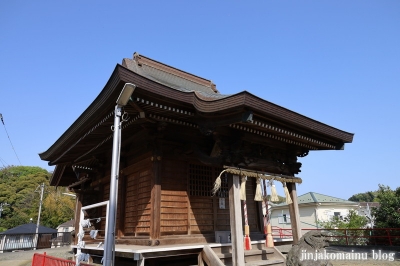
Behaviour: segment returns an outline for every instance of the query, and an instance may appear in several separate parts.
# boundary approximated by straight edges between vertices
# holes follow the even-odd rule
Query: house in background
[[[37,248],[35,249],[50,248],[51,244],[50,240],[56,236],[57,230],[40,225],[38,229],[38,237],[36,237],[36,224],[31,223],[21,225],[0,233],[0,252],[6,252],[18,250],[27,250]]]
[[[356,210],[358,213],[359,203],[317,193],[313,192],[309,192],[298,197],[298,202],[300,218],[300,225],[303,234],[305,233],[304,229],[315,229],[319,228],[318,221],[329,221],[334,215],[342,219],[348,214],[350,210]],[[276,204],[271,206],[271,212],[270,216],[272,226],[284,229],[291,229],[291,222],[289,212],[288,204],[283,203],[281,204]]]
[[[70,220],[62,224],[61,224],[56,228],[58,233],[68,232],[72,232],[75,228],[75,220],[73,219],[71,220]]]
[[[72,240],[72,236],[71,232],[75,230],[75,220],[73,219],[61,224],[56,228],[57,230],[57,237],[52,239],[52,247],[58,247],[66,245],[70,245]]]

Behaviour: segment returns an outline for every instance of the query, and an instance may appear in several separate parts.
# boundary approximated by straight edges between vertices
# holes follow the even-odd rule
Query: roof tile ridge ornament
[[[216,83],[215,85],[211,80],[206,79],[185,71],[160,62],[139,54],[139,53],[135,52],[133,55],[133,60],[137,62],[138,66],[140,67],[143,65],[145,65],[153,68],[176,76],[187,80],[198,84],[204,86],[208,87],[217,94],[219,94],[219,92],[216,87]]]
[[[217,100],[226,98],[232,96],[232,94],[223,94],[217,93],[219,94],[213,94],[201,91],[187,91],[184,93],[194,93],[197,98],[204,101],[215,101]]]

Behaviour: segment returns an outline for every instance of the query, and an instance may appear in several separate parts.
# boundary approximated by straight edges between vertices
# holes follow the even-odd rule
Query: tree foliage
[[[43,183],[45,184],[45,191],[43,201],[40,223],[42,225],[54,228],[60,224],[73,218],[74,210],[74,200],[70,197],[62,195],[63,188],[58,188],[58,190],[49,186],[49,179],[51,175],[48,171],[39,167],[23,166],[11,166],[0,169],[0,203],[3,203],[3,208],[0,220],[0,230],[3,231],[17,226],[22,224],[29,223],[31,218],[35,224],[37,221],[40,199],[40,195],[38,186]]]
[[[348,214],[341,220],[338,216],[334,216],[328,221],[319,222],[320,226],[326,229],[358,229],[363,228],[367,225],[368,221],[366,217],[358,215],[356,211],[354,210],[350,210]]]
[[[348,199],[349,201],[360,202],[372,202],[376,201],[377,192],[368,191],[368,192],[363,193],[359,193],[352,196]]]
[[[367,241],[367,239],[363,237],[365,232],[361,230],[328,230],[331,229],[361,229],[366,227],[368,220],[366,217],[358,215],[355,210],[350,210],[346,217],[344,217],[342,221],[338,216],[334,216],[331,220],[324,222],[319,222],[320,226],[328,231],[330,235],[335,236],[330,240],[342,245],[346,244],[357,245],[364,245]]]
[[[372,212],[375,217],[375,227],[380,228],[400,228],[400,186],[396,190],[392,190],[389,186],[386,186],[379,184],[379,188],[377,192],[377,198],[380,204],[380,208],[373,208]]]

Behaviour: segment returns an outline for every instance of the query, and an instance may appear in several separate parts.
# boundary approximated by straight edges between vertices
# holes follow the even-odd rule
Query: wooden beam
[[[230,221],[231,232],[232,250],[232,266],[240,266],[245,265],[244,256],[244,240],[242,226],[242,222],[241,217],[242,219],[240,196],[240,179],[238,175],[233,175],[233,178],[228,178],[229,194],[229,199]]]
[[[289,206],[289,210],[292,229],[293,240],[293,244],[297,244],[302,235],[300,224],[299,208],[298,207],[297,194],[296,187],[295,183],[286,183],[292,202]]]
[[[202,256],[202,252],[200,252],[198,256],[198,265],[196,266],[205,266],[204,263]]]
[[[211,248],[210,246],[206,245],[205,245],[202,252],[201,251],[201,256],[208,266],[224,266],[224,264],[222,262]]]

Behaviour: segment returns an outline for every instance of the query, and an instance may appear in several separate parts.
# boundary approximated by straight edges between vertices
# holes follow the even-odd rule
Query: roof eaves
[[[120,80],[119,73],[120,65],[117,65],[114,70],[109,80],[101,92],[89,106],[78,118],[54,143],[50,148],[43,152],[38,154],[42,160],[49,161],[52,155],[64,145],[82,126],[86,125],[91,116],[92,116],[102,109],[104,103],[109,99],[110,95],[114,92],[117,85]],[[51,161],[48,165],[54,165]]]

